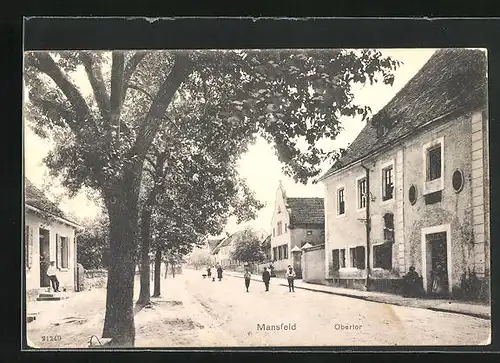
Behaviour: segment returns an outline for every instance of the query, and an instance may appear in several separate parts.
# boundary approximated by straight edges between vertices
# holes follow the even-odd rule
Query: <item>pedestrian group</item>
[[[294,281],[296,277],[296,274],[291,265],[289,265],[286,272],[286,276],[288,283],[289,288],[289,292],[294,292]],[[266,293],[269,291],[270,280],[271,278],[271,274],[268,268],[264,266],[264,270],[262,274],[262,280],[264,283]],[[249,289],[252,275],[249,268],[247,266],[243,275],[245,287],[246,292],[249,292]],[[217,274],[217,278],[220,282],[222,280],[223,270],[221,265],[218,262],[215,267]],[[206,275],[208,278],[212,277],[212,282],[215,281],[215,277],[212,276],[211,267],[208,267],[206,271]]]

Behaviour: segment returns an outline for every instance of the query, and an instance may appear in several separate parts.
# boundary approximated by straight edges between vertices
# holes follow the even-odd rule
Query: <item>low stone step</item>
[[[29,323],[35,320],[36,320],[37,317],[39,313],[37,312],[28,312],[27,315],[27,323]]]
[[[37,297],[37,301],[57,301],[70,298],[66,295],[48,294],[41,294]]]

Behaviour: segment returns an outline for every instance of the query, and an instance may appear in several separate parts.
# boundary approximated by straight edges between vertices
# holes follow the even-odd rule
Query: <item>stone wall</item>
[[[313,283],[323,283],[325,276],[325,266],[324,262],[325,258],[325,245],[319,245],[303,250],[302,255],[302,277],[303,281]]]

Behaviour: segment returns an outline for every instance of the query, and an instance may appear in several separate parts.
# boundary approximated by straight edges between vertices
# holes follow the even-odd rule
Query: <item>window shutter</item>
[[[340,258],[339,251],[340,250],[336,249],[332,251],[332,265],[333,271],[338,271],[340,266],[340,262],[339,260]]]
[[[31,268],[32,264],[32,255],[33,245],[33,228],[29,228],[28,243],[29,247],[27,253],[28,251],[28,268]]]
[[[355,266],[359,269],[365,269],[365,250],[364,246],[359,246],[357,247],[356,248],[356,252],[357,266]]]
[[[24,255],[25,267],[28,268],[29,268],[28,264],[29,258],[29,234],[30,230],[29,226],[25,226],[24,237]]]
[[[61,258],[62,256],[61,251],[61,243],[60,238],[58,234],[56,234],[56,266],[57,268],[61,268],[61,263],[62,259]]]

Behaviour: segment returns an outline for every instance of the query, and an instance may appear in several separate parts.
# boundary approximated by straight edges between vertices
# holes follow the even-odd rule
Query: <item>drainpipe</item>
[[[370,282],[370,271],[371,273],[370,266],[370,233],[371,229],[370,208],[371,196],[370,191],[370,187],[369,168],[362,164],[361,165],[366,172],[366,209],[365,207],[366,215],[365,219],[366,237],[366,255],[367,259],[366,264],[366,284],[365,286],[368,291]]]

